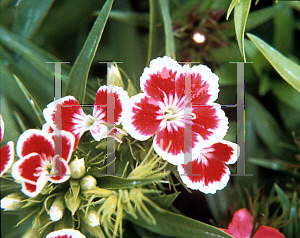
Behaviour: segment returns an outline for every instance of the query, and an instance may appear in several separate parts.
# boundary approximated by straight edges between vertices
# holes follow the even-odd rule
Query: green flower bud
[[[92,176],[90,175],[88,175],[84,177],[80,180],[80,186],[81,190],[88,190],[96,187],[97,183],[96,179]]]
[[[25,203],[23,200],[27,197],[21,193],[13,193],[6,196],[7,197],[2,198],[1,203],[1,208],[5,210],[3,211],[15,211],[21,209]]]
[[[72,161],[69,165],[71,172],[71,178],[73,179],[77,179],[82,177],[85,173],[86,169],[84,159],[85,158],[79,159],[76,158],[76,159]]]
[[[93,227],[100,225],[99,216],[98,216],[96,211],[93,207],[89,207],[88,213],[87,214],[84,218],[85,223]]]
[[[60,196],[57,196],[52,204],[52,205],[49,212],[50,219],[53,221],[57,221],[61,219],[63,215],[64,211],[66,207],[65,201],[64,200],[64,196],[62,195],[58,195]]]

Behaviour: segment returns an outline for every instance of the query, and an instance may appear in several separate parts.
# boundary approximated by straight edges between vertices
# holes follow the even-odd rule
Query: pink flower
[[[103,85],[98,89],[93,110],[93,115],[86,115],[78,102],[73,96],[67,96],[48,104],[46,109],[43,112],[45,118],[48,124],[53,128],[60,128],[63,130],[69,131],[75,136],[76,140],[75,147],[76,147],[83,133],[89,129],[94,139],[98,141],[107,137],[114,137],[117,141],[122,142],[116,135],[121,134],[128,135],[122,130],[115,127],[109,131],[106,124],[116,125],[120,124],[123,116],[123,107],[129,99],[126,91],[119,87],[110,85],[108,86]],[[58,111],[57,109],[58,105],[61,105],[61,122],[59,126],[55,120],[55,117]],[[107,110],[110,105],[112,105],[114,112],[114,120],[108,119],[108,115]],[[114,89],[114,95],[112,95],[115,99],[114,104],[107,103],[107,90],[111,95]]]
[[[234,236],[236,238],[250,238],[251,236],[252,231],[253,227],[253,219],[250,213],[245,209],[241,209],[234,213],[234,215],[232,221],[229,225],[228,229],[220,229],[222,230],[230,235]],[[253,238],[284,238],[284,235],[277,230],[277,229],[265,226],[261,226],[257,231],[254,236]]]
[[[55,231],[48,234],[45,238],[84,238],[87,237],[83,235],[80,231],[72,229],[60,229],[62,230]]]
[[[43,131],[34,129],[31,129],[24,132],[19,138],[17,144],[17,153],[20,158],[13,166],[12,171],[12,176],[18,181],[22,183],[22,192],[30,197],[34,197],[40,193],[47,181],[54,183],[62,183],[68,180],[70,176],[70,170],[68,164],[69,161],[74,148],[75,138],[70,132],[65,131],[61,131],[60,136],[56,135],[52,135]],[[61,140],[61,152],[55,150],[55,145],[54,141]]]
[[[212,103],[217,99],[218,93],[218,77],[207,67],[203,65],[194,66],[190,69],[187,65],[182,66],[167,56],[155,59],[150,62],[150,67],[145,69],[140,79],[140,86],[143,92],[130,98],[129,104],[126,107],[126,119],[122,121],[125,130],[134,138],[138,140],[146,140],[154,135],[154,148],[157,153],[170,163],[178,165],[183,163],[184,154],[192,152],[194,157],[199,155],[203,146],[211,144],[220,140],[226,135],[228,120],[218,104]],[[190,75],[191,81],[191,100],[189,101],[186,95],[185,88],[185,81],[186,75]],[[188,124],[192,130],[188,132]]]
[[[223,140],[213,144],[202,149],[199,156],[186,164],[178,165],[178,170],[181,178],[184,183],[190,188],[199,190],[205,193],[216,193],[216,191],[224,188],[227,184],[229,180],[230,176],[230,171],[226,164],[232,164],[236,162],[239,155],[239,147],[237,144],[227,141]]]
[[[1,167],[0,176],[1,176],[10,168],[13,162],[14,158],[14,143],[11,141],[9,141],[5,146],[0,149],[0,169]],[[4,123],[1,114],[0,115],[0,142],[2,141],[4,134]]]

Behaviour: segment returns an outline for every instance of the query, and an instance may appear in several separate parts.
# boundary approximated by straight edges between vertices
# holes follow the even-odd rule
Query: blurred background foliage
[[[236,65],[228,62],[246,61],[253,63],[245,64],[245,173],[253,176],[232,176],[227,187],[213,195],[205,195],[197,191],[189,193],[179,185],[178,189],[181,193],[174,202],[175,207],[187,216],[220,227],[227,227],[234,212],[240,208],[246,207],[254,216],[255,226],[264,224],[282,229],[286,237],[299,237],[300,205],[300,73],[299,59],[300,47],[300,3],[296,1],[271,1],[231,0],[216,1],[208,0],[115,0],[111,11],[108,0],[105,9],[103,0],[43,0],[0,0],[0,82],[1,112],[5,125],[5,134],[3,144],[11,140],[16,143],[20,134],[30,128],[41,128],[44,122],[42,111],[54,98],[54,64],[45,62],[71,62],[62,64],[62,96],[72,94],[82,103],[93,103],[95,93],[99,86],[106,83],[106,64],[97,63],[110,61],[123,62],[118,65],[123,73],[125,89],[133,93],[139,91],[139,78],[150,60],[159,56],[168,55],[179,61],[193,61],[208,65],[219,77],[220,89],[218,103],[225,105],[236,103]],[[125,224],[124,237],[159,237],[148,230],[136,225]],[[13,226],[18,222],[18,217],[8,214],[3,215],[1,210],[1,234],[8,238]],[[236,108],[223,108],[230,121],[230,127],[225,139],[236,141]],[[1,190],[1,197],[6,196],[6,190]],[[200,41],[196,38],[197,34],[203,37]],[[231,171],[235,174],[235,167],[231,166]],[[5,180],[0,182],[5,186]]]

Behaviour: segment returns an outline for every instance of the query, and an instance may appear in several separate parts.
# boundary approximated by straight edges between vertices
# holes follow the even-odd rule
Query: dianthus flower
[[[31,129],[24,132],[19,138],[17,144],[17,153],[20,159],[16,162],[14,164],[12,168],[12,176],[18,181],[22,183],[22,192],[29,197],[34,197],[40,193],[47,181],[54,183],[62,183],[69,179],[70,175],[70,170],[68,163],[74,148],[75,138],[72,133],[65,131],[61,131],[60,135],[53,135],[37,129]],[[54,140],[61,140],[61,152],[55,150]]]
[[[213,144],[204,148],[202,148],[199,156],[186,164],[178,165],[179,174],[182,180],[189,188],[194,189],[200,190],[201,192],[214,194],[218,190],[223,189],[227,184],[229,180],[230,176],[230,171],[226,164],[232,164],[236,162],[239,155],[239,146],[235,143],[230,142],[223,140]]]
[[[71,96],[67,96],[48,104],[46,109],[44,109],[43,113],[48,125],[54,129],[57,128],[71,132],[76,137],[75,147],[76,147],[83,133],[89,129],[94,139],[98,141],[107,137],[114,137],[119,142],[123,142],[115,135],[120,134],[127,134],[119,128],[115,127],[109,131],[106,125],[107,123],[117,125],[121,123],[124,105],[128,100],[127,92],[120,87],[109,85],[108,86],[104,85],[99,88],[96,95],[95,103],[93,107],[93,115],[86,115],[75,97]],[[110,104],[107,104],[107,93],[112,94],[113,91],[115,100],[114,105],[114,122],[110,123],[108,120],[107,109]],[[55,120],[58,106],[61,106],[61,120]],[[61,123],[61,125],[57,125],[57,122]]]
[[[146,140],[155,134],[153,145],[155,150],[162,158],[175,165],[179,165],[184,163],[184,154],[188,153],[192,153],[195,158],[200,154],[202,148],[223,139],[228,128],[228,120],[221,108],[220,104],[212,103],[217,99],[218,93],[218,77],[207,67],[203,65],[194,66],[191,68],[187,65],[182,66],[167,56],[151,60],[149,68],[145,68],[140,80],[140,86],[143,93],[138,94],[130,98],[129,103],[125,105],[126,117],[122,122],[125,130],[134,138],[138,140]],[[185,81],[188,77],[191,81],[191,86],[190,90],[185,90]],[[190,91],[190,99],[186,95],[186,91]],[[185,133],[188,127],[192,130]]]
[[[229,225],[228,229],[220,229],[222,230],[230,235],[231,235],[236,238],[250,238],[251,236],[252,231],[253,227],[253,218],[251,214],[245,209],[241,209],[237,211],[236,211],[233,217],[232,221]],[[284,238],[284,235],[277,230],[277,229],[265,226],[261,226],[254,235],[253,238]]]
[[[80,231],[72,229],[63,229],[49,233],[46,237],[47,238],[83,238],[87,237],[83,235]]]
[[[0,176],[1,176],[9,169],[13,162],[14,158],[14,143],[11,141],[9,141],[5,146],[0,149]],[[0,142],[2,141],[4,134],[4,123],[1,114],[0,115]]]

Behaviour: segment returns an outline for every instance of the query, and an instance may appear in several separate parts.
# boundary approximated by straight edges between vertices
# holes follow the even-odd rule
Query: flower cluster
[[[8,196],[2,200],[1,207],[7,210],[14,210],[24,207],[30,207],[37,203],[41,205],[41,212],[38,212],[34,224],[43,224],[39,230],[44,230],[50,224],[62,221],[66,213],[72,216],[73,228],[76,220],[82,230],[88,230],[93,234],[104,236],[101,227],[110,238],[122,234],[122,220],[126,213],[135,219],[139,216],[149,224],[155,225],[156,221],[145,204],[160,211],[160,207],[148,197],[159,196],[156,185],[167,179],[169,172],[166,168],[169,163],[176,165],[181,179],[189,187],[207,193],[213,193],[225,187],[229,179],[230,173],[227,164],[235,163],[239,155],[239,145],[223,140],[228,128],[228,120],[220,105],[214,102],[218,96],[218,78],[208,67],[201,65],[190,67],[186,65],[182,66],[168,57],[151,60],[150,67],[145,69],[139,81],[142,92],[129,98],[127,92],[120,87],[111,85],[100,87],[96,94],[92,114],[87,116],[74,96],[67,96],[48,104],[43,112],[46,122],[41,130],[30,129],[22,133],[17,142],[16,151],[19,158],[12,167],[12,175],[16,182],[22,185],[22,192],[30,198],[26,199],[18,193]],[[149,141],[152,145],[144,159],[137,160],[136,164],[131,166],[131,171],[127,177],[128,163],[124,168],[123,177],[116,181],[124,186],[102,187],[96,183],[102,176],[94,173],[106,167],[100,167],[99,155],[89,160],[89,154],[79,145],[81,137],[88,130],[95,141],[109,137],[114,138],[117,142],[122,143],[121,137],[128,134],[138,141]],[[10,168],[13,158],[13,145],[10,141],[1,151],[1,175]],[[84,237],[79,231],[71,229],[56,230],[46,237]],[[109,75],[120,75],[114,65]],[[124,144],[131,148],[130,136]],[[1,117],[1,140],[3,135],[3,123]],[[45,214],[47,218],[40,218]]]

